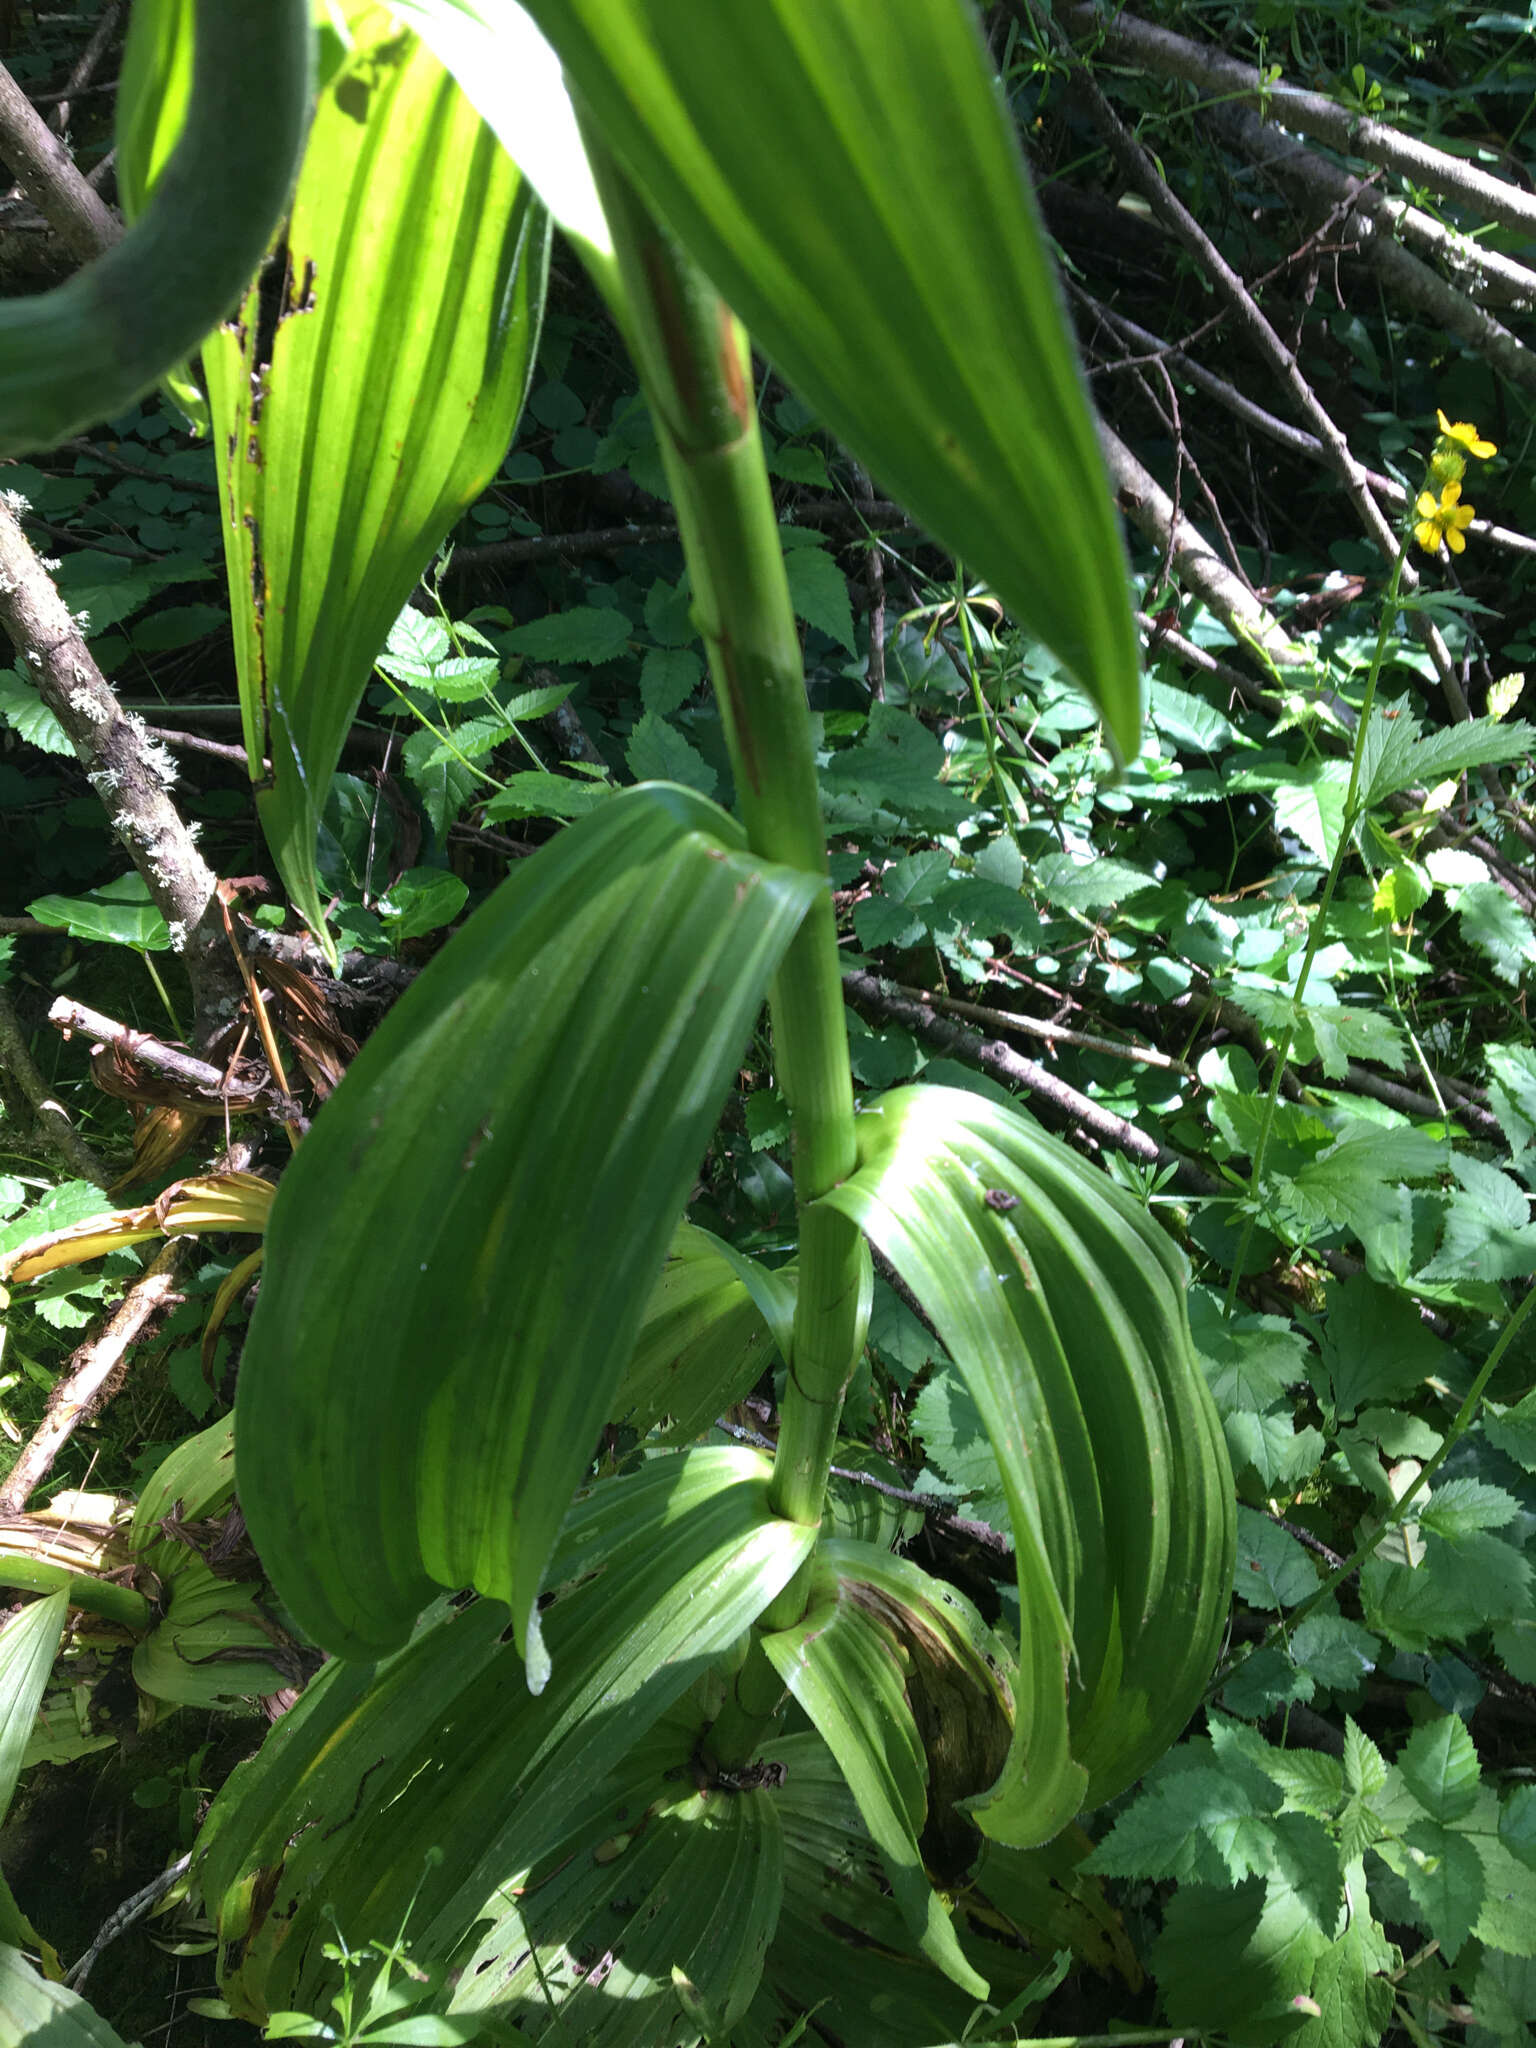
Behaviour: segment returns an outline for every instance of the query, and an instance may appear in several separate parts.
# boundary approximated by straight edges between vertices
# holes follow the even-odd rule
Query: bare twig
[[[23,532],[12,506],[0,497],[0,618],[16,649],[20,671],[31,678],[61,724],[107,812],[112,827],[131,856],[186,963],[194,996],[194,1042],[208,1044],[234,1013],[242,991],[225,943],[214,878],[169,794],[176,772],[168,755],[150,737],[141,720],[125,715],[52,581]]]
[[[161,1076],[187,1099],[213,1109],[225,1104],[236,1113],[259,1109],[287,1120],[295,1114],[296,1106],[279,1087],[251,1088],[229,1078],[225,1070],[143,1032],[137,1031],[72,999],[60,997],[50,1006],[49,1022],[66,1035],[77,1031],[89,1035],[95,1045],[114,1048],[130,1070],[139,1068]]]
[[[1178,512],[1168,494],[1119,437],[1101,419],[1098,430],[1099,443],[1123,510],[1131,520],[1159,549],[1167,552],[1177,580],[1223,621],[1242,644],[1259,650],[1276,669],[1309,663],[1310,658],[1187,518]]]
[[[32,1057],[25,1034],[9,995],[0,987],[0,1067],[9,1072],[34,1111],[39,1134],[70,1174],[105,1188],[113,1176],[87,1141],[78,1133]]]
[[[92,84],[98,67],[110,46],[122,13],[122,0],[109,0],[96,27],[79,59],[70,72],[61,97],[49,117],[49,124],[61,137],[67,128],[72,99]]]
[[[184,1242],[169,1239],[106,1321],[72,1355],[50,1395],[42,1422],[0,1485],[0,1515],[20,1514],[33,1491],[46,1479],[69,1437],[101,1407],[111,1391],[109,1384],[157,1311],[166,1305],[173,1294]]]
[[[1129,1044],[1082,1032],[1038,1018],[983,1006],[935,992],[913,989],[897,983],[887,983],[895,992],[928,1004],[938,1013],[953,1015],[997,1030],[1009,1030],[1135,1063],[1174,1071],[1192,1077],[1192,1070],[1160,1049],[1140,1044]]]
[[[678,529],[674,521],[658,521],[562,535],[541,535],[456,549],[449,565],[450,575],[478,567],[507,566],[556,558],[572,559],[594,554],[610,554],[631,547],[676,540]],[[907,512],[891,501],[875,500],[853,504],[836,501],[799,506],[784,516],[787,523],[819,527],[857,527],[866,524],[888,530],[916,530]]]
[[[7,69],[0,65],[0,151],[21,186],[78,262],[88,262],[120,239],[122,229],[115,216],[81,175],[64,143],[40,115]]]
[[[150,1913],[187,1873],[192,1859],[189,1851],[120,1905],[104,1922],[90,1945],[65,1975],[65,1984],[78,1991],[84,1985],[96,1961],[109,1945]]]
[[[1189,1193],[1204,1195],[1233,1194],[1233,1190],[1193,1160],[1161,1144],[999,1040],[985,1040],[980,1033],[940,1014],[932,1005],[860,970],[844,972],[843,989],[855,1008],[904,1025],[931,1044],[1046,1102],[1075,1134],[1086,1132],[1101,1144],[1148,1164],[1173,1169],[1176,1181]]]

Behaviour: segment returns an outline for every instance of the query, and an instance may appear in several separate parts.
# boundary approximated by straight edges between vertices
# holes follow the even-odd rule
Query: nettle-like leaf
[[[435,1590],[469,1585],[510,1604],[536,1680],[542,1669],[533,1606],[556,1531],[604,1422],[695,1171],[781,955],[819,885],[816,877],[754,860],[731,819],[686,790],[650,787],[617,795],[520,865],[411,986],[324,1106],[279,1187],[267,1240],[268,1272],[242,1360],[237,1409],[241,1492],[258,1550],[275,1585],[308,1634],[338,1653],[367,1657],[398,1646]]]
[[[280,256],[202,353],[213,416],[245,737],[264,830],[292,899],[327,945],[314,846],[325,793],[375,658],[434,549],[495,473],[511,440],[535,355],[548,257],[549,223],[526,182],[449,74],[383,6],[347,0],[351,47],[321,92]]]
[[[216,1802],[201,1840],[198,1880],[225,1943],[225,1994],[241,2015],[312,2006],[329,1968],[319,1950],[335,1925],[359,1941],[368,1927],[399,1926],[409,1906],[411,1949],[422,1962],[466,1957],[466,1943],[496,1978],[465,2001],[503,2007],[523,1997],[515,1969],[527,1944],[517,1917],[517,1888],[529,1871],[609,1813],[621,1765],[631,1797],[618,1801],[637,1823],[655,1798],[676,1805],[694,1788],[686,1769],[698,1718],[647,1733],[748,1626],[807,1558],[816,1534],[770,1513],[766,1459],[735,1448],[677,1453],[595,1488],[571,1510],[552,1569],[544,1620],[555,1669],[543,1694],[532,1694],[498,1602],[439,1606],[400,1653],[378,1665],[332,1661]],[[708,1988],[710,1963],[693,1948],[708,1923],[695,1913],[692,1930],[674,1918],[671,1957]],[[473,1930],[489,1917],[494,1931],[482,1941]],[[665,2010],[677,2020],[669,1982]],[[617,1926],[604,1939],[623,1945]]]
[[[860,0],[731,0],[532,0],[525,11],[510,0],[409,0],[408,13],[460,77],[561,221],[602,267],[612,256],[591,180],[529,16],[545,34],[603,140],[776,364],[835,434],[1056,653],[1096,701],[1121,752],[1136,755],[1141,717],[1138,660],[1119,535],[1079,371],[1015,138],[997,99],[973,18],[960,0],[904,0],[899,11],[871,10]],[[840,638],[842,620],[812,603],[817,622]]]

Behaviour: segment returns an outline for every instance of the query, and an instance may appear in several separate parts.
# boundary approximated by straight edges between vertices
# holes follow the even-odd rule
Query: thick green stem
[[[655,419],[733,767],[738,806],[752,849],[770,860],[827,876],[827,855],[800,647],[758,427],[747,335],[686,254],[650,215],[627,180],[589,131],[587,143],[612,232],[624,300],[617,310]],[[770,993],[776,1073],[791,1116],[794,1179],[801,1226],[799,1288],[772,1496],[777,1512],[802,1524],[819,1521],[844,1394],[863,1341],[868,1254],[854,1225],[813,1205],[854,1169],[853,1095],[830,884],[801,925]],[[790,1587],[770,1612],[774,1620],[793,1619],[804,1598]]]
[[[36,1558],[7,1555],[0,1557],[0,1586],[45,1596],[64,1589],[71,1606],[141,1634],[149,1628],[153,1619],[147,1598],[130,1588]]]

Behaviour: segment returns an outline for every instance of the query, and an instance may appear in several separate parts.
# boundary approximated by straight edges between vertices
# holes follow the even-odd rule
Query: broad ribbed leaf
[[[516,167],[438,61],[380,5],[348,0],[353,49],[321,93],[286,235],[286,257],[202,351],[223,475],[224,528],[245,735],[264,831],[291,896],[319,937],[326,935],[314,867],[317,825],[329,782],[375,658],[435,548],[496,472],[511,439],[534,358],[548,257],[548,221]]]
[[[929,1761],[907,1689],[913,1658],[939,1648],[937,1663],[963,1669],[952,1641],[933,1636],[933,1623],[945,1604],[958,1610],[966,1603],[950,1591],[947,1603],[928,1576],[861,1545],[831,1542],[817,1554],[809,1609],[794,1628],[764,1637],[763,1649],[834,1755],[881,1854],[897,1901],[923,1953],[963,1988],[984,1999],[989,1986],[962,1954],[951,1920],[925,1873],[919,1842],[928,1820]],[[955,1685],[947,1707],[956,1716],[978,1713],[979,1729],[939,1728],[940,1738],[956,1744],[977,1740],[986,1749],[988,1733],[1001,1732],[994,1756],[982,1762],[965,1791],[980,1791],[990,1784],[1007,1753],[1008,1730],[997,1691],[972,1670],[970,1685]]]
[[[0,1944],[0,2038],[11,2048],[125,2048],[122,2039],[93,2008],[86,1999],[61,1984],[47,1980],[18,1948]]]
[[[268,1574],[306,1631],[332,1651],[359,1657],[399,1646],[434,1590],[469,1585],[510,1604],[534,1674],[540,1670],[534,1601],[554,1537],[612,1402],[650,1290],[773,972],[819,882],[744,854],[738,826],[694,793],[652,785],[617,796],[522,863],[410,988],[322,1110],[280,1185],[267,1238],[267,1275],[242,1360],[236,1415],[241,1497]]]
[[[1024,1646],[1014,1741],[1023,1772],[973,1809],[985,1830],[1020,1847],[1049,1837],[1085,1802],[1097,1804],[1132,1781],[1177,1735],[1210,1673],[1226,1608],[1235,1535],[1232,1481],[1220,1429],[1190,1344],[1179,1254],[1130,1200],[1018,1112],[959,1091],[920,1087],[889,1093],[859,1120],[861,1170],[826,1199],[857,1220],[921,1301],[972,1394],[997,1457],[1016,1542]]]
[[[776,1350],[781,1359],[788,1355],[795,1294],[792,1269],[769,1269],[703,1230],[685,1223],[676,1233],[661,1275],[653,1289],[613,1412],[613,1421],[645,1435],[665,1419],[667,1441],[683,1443],[698,1435],[755,1384]]]
[[[757,1993],[765,1953],[777,1925],[782,1892],[782,1832],[770,1790],[696,1792],[689,1764],[690,1732],[684,1723],[658,1755],[649,1778],[637,1780],[632,1765],[614,1774],[608,1803],[515,1893],[504,1890],[502,1909],[465,1966],[452,2011],[512,2018],[521,2037],[589,2048],[691,2048],[707,2039],[722,2041]]]
[[[808,1556],[816,1533],[773,1517],[768,1505],[768,1462],[753,1451],[700,1450],[657,1458],[633,1475],[599,1484],[572,1509],[549,1574],[552,1590],[543,1617],[554,1673],[542,1695],[531,1694],[498,1603],[437,1608],[406,1649],[378,1666],[332,1661],[220,1794],[203,1834],[198,1885],[217,1913],[226,1952],[225,1994],[243,2015],[296,2007],[323,2010],[330,1905],[348,1938],[364,1939],[367,1927],[399,1926],[411,1898],[411,1953],[423,1960],[460,1957],[479,1940],[476,1925],[516,1907],[506,1889],[611,1808],[615,1771],[627,1758],[638,1823],[664,1769],[685,1769],[693,1738],[666,1727],[647,1732],[759,1614]]]
[[[1133,757],[1140,737],[1140,685],[1125,561],[1090,413],[1022,163],[965,0],[644,0],[528,0],[527,10],[554,45],[603,138],[782,371],[844,443],[1060,657],[1099,705],[1122,752]],[[520,138],[528,117],[509,72],[524,59],[514,0],[411,0],[450,62],[468,61],[467,15],[495,27],[503,51],[479,50],[481,78],[462,74],[514,154],[539,176]]]
[[[34,1601],[13,1617],[0,1632],[0,1819],[5,1815],[13,1796],[33,1726],[61,1640],[67,1613],[67,1594],[61,1590]]]
[[[808,2038],[894,2048],[930,2048],[934,2042],[960,2041],[975,2013],[975,1997],[944,1976],[920,1954],[891,1890],[889,1878],[837,1763],[817,1733],[807,1732],[770,1740],[763,1759],[783,1765],[784,1782],[774,1794],[784,1838],[784,1895],[777,1938],[770,1949],[761,1991],[731,2039],[734,2048],[773,2048],[808,2006],[816,2009],[816,2023]],[[979,1940],[958,1905],[954,1923],[970,1962],[991,1980],[993,2004],[1004,2005],[1036,1974],[1036,1960],[992,1924]]]

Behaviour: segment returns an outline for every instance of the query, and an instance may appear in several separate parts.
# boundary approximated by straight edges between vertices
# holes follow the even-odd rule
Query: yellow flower
[[[1442,439],[1459,444],[1478,459],[1488,459],[1497,453],[1496,445],[1481,438],[1475,425],[1465,422],[1450,423],[1442,411],[1437,409],[1437,417]]]
[[[1437,554],[1443,541],[1454,555],[1463,552],[1466,544],[1463,529],[1470,524],[1475,514],[1474,507],[1460,503],[1461,484],[1455,481],[1446,483],[1438,500],[1427,489],[1418,496],[1415,509],[1419,516],[1413,532],[1419,545],[1426,553]]]

